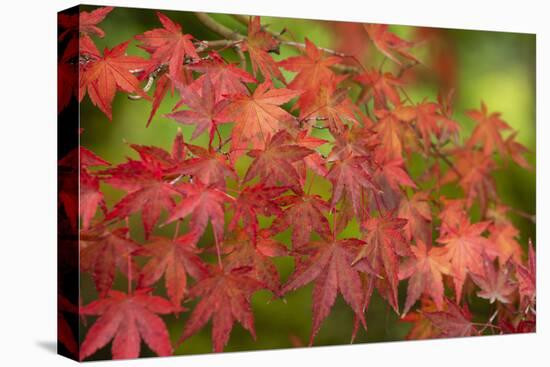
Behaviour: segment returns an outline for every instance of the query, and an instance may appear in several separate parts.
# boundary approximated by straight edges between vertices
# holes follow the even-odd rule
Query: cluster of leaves
[[[105,36],[98,24],[113,10],[107,6],[61,23],[66,29],[80,25],[69,56],[61,58],[61,109],[73,95],[80,101],[86,96],[111,120],[113,99],[118,91],[152,101],[152,111],[146,123],[148,127],[169,90],[178,93],[180,100],[167,117],[180,124],[195,126],[191,140],[208,133],[207,147],[186,142],[178,129],[170,152],[158,146],[128,145],[139,157],[114,166],[83,147],[79,148],[80,193],[78,209],[70,199],[64,203],[80,231],[80,271],[93,277],[99,299],[80,307],[79,314],[97,316],[80,346],[80,359],[85,359],[112,341],[112,358],[138,358],[142,339],[157,355],[171,355],[174,349],[161,314],[188,314],[178,345],[203,328],[211,319],[213,351],[221,352],[228,341],[236,321],[255,337],[251,296],[260,289],[269,290],[277,298],[313,283],[311,345],[340,294],[353,311],[357,322],[349,328],[353,336],[367,326],[365,315],[375,290],[403,320],[412,322],[411,339],[534,331],[535,327],[535,257],[532,245],[525,257],[507,206],[499,200],[492,173],[510,160],[525,168],[531,168],[522,154],[527,150],[515,140],[516,135],[498,113],[491,113],[482,102],[480,109],[465,112],[476,124],[471,136],[463,137],[460,124],[453,120],[451,94],[413,104],[405,91],[404,73],[418,63],[410,49],[415,45],[390,32],[385,25],[364,24],[364,29],[373,46],[398,68],[396,72],[364,67],[353,57],[320,47],[306,39],[304,44],[291,41],[261,25],[259,16],[250,18],[246,35],[228,31],[203,13],[197,17],[225,39],[210,41],[197,39],[165,15],[157,12],[160,26],[135,37],[137,44],[151,56],[147,59],[125,54],[130,40],[100,53],[92,38]],[[494,314],[475,322],[467,306],[473,296],[494,304]],[[272,259],[291,255],[295,270],[283,284]],[[144,233],[143,244],[130,237],[128,217],[140,215]],[[123,190],[126,194],[111,208],[107,207],[101,185]],[[414,155],[424,158],[426,171],[413,179],[407,166]],[[273,56],[281,46],[299,48],[300,54],[276,62]],[[326,180],[333,189],[328,197],[312,193],[313,182]],[[218,48],[232,49],[242,62],[236,65],[225,60]],[[78,68],[78,85],[63,84],[68,68]],[[155,229],[176,221],[173,237],[158,236]],[[458,187],[461,194],[449,199],[439,193],[445,185]],[[117,271],[128,279],[127,289],[113,289]],[[405,304],[399,306],[398,285],[408,282]],[[275,236],[283,231],[291,232],[291,244],[282,244]],[[230,136],[224,139],[218,128],[222,124],[232,124]],[[348,226],[358,226],[359,236],[351,238],[345,235]],[[212,246],[198,247],[200,238],[213,238]],[[237,172],[236,162],[248,162],[242,175]],[[197,299],[195,308],[186,310],[184,302]],[[295,73],[289,82],[281,69]],[[155,290],[164,282],[166,293]],[[155,88],[152,98],[147,93],[153,84]],[[67,61],[73,60],[77,52],[78,66]]]

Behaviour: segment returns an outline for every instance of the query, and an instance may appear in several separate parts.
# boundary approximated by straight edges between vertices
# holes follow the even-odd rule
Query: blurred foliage
[[[503,119],[519,132],[518,140],[529,148],[528,161],[535,168],[535,35],[496,32],[418,28],[406,26],[392,26],[391,30],[408,40],[415,40],[419,35],[436,33],[441,51],[439,57],[453,64],[440,77],[452,80],[450,87],[455,88],[454,117],[463,127],[463,136],[468,136],[474,124],[464,116],[465,109],[478,108],[482,99],[491,111],[501,111]],[[166,98],[149,128],[145,127],[152,104],[144,100],[130,101],[124,93],[117,93],[113,106],[113,123],[86,98],[80,105],[80,123],[85,132],[81,136],[81,144],[115,165],[136,155],[125,142],[169,148],[178,127],[182,128],[186,141],[190,141],[193,126],[180,125],[162,115],[171,111],[178,99],[174,96]],[[272,299],[272,295],[264,290],[252,297],[257,335],[257,342],[239,326],[234,327],[227,351],[294,347],[307,344],[311,327],[311,285],[291,293],[284,299]],[[345,32],[361,28],[338,22],[262,17],[262,24],[267,24],[272,32],[285,31],[297,41],[302,42],[306,36],[318,46],[332,48],[345,47],[348,40],[363,50],[359,60],[363,65],[376,67],[383,62],[379,54],[373,51],[366,37]],[[104,39],[96,39],[99,48],[112,47],[143,32],[160,26],[154,10],[117,8],[100,25],[107,35]],[[505,203],[526,213],[535,214],[535,170],[527,171],[511,164],[495,174],[498,193]],[[367,314],[368,332],[360,331],[355,342],[377,342],[403,339],[410,326],[399,321],[398,316],[375,294]],[[416,67],[407,93],[414,102],[436,99],[443,80],[432,77],[433,60],[429,37],[418,42],[413,52],[423,62]],[[316,340],[317,345],[346,344],[350,342],[354,312],[339,298],[332,312],[325,322]],[[206,29],[190,12],[164,11],[171,19],[182,24],[184,31],[193,35],[198,39],[220,39],[217,35]],[[210,327],[207,327],[178,347],[176,354],[206,353],[211,351]],[[515,223],[521,232],[520,242],[525,246],[529,238],[536,242],[534,224],[524,218],[512,214]],[[174,342],[178,339],[189,313],[184,313],[180,318],[166,317],[167,323]],[[212,14],[216,20],[239,32],[246,33],[246,27],[229,15]],[[82,301],[86,303],[97,296],[90,278],[82,277]],[[277,259],[277,265],[284,281],[293,269],[292,258]],[[316,180],[311,191],[326,197],[331,193],[328,181]],[[105,185],[102,189],[106,193],[107,205],[112,206],[123,194]],[[416,157],[408,165],[414,177],[424,170],[424,160]],[[144,239],[138,217],[131,218],[132,236],[138,240]],[[277,60],[298,53],[296,49],[282,45],[280,55],[274,55]],[[133,41],[128,49],[128,54],[148,57]],[[207,138],[205,133],[192,143],[200,145],[207,144]],[[223,54],[229,60],[237,61],[236,55],[230,50]],[[159,230],[159,234],[173,232],[173,227],[169,225]],[[289,244],[288,231],[277,238]],[[96,358],[109,357],[109,351],[105,348]],[[230,126],[222,125],[222,135],[228,136]],[[200,242],[203,246],[213,241],[206,235]],[[356,227],[346,231],[349,236],[358,235]],[[405,289],[402,283],[400,290],[401,304],[404,300]],[[125,279],[117,279],[117,285],[124,289]],[[473,305],[480,310],[488,308],[487,304]],[[291,74],[284,71],[285,78],[291,78]],[[390,62],[386,62],[387,69],[391,70]]]

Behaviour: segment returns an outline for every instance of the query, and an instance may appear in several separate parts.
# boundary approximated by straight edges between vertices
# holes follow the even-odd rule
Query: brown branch
[[[238,21],[240,23],[248,27],[249,21],[250,16],[244,15],[235,14],[231,16]]]
[[[244,39],[244,36],[238,33],[233,31],[229,28],[222,24],[218,22],[205,13],[201,12],[195,12],[195,15],[200,22],[208,28],[214,32],[227,39],[232,40],[240,40]]]

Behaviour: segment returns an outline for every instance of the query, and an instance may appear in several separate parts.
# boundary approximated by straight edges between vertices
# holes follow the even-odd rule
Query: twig
[[[249,21],[250,16],[244,15],[235,14],[231,16],[238,21],[240,23],[248,27]]]
[[[195,12],[195,15],[199,21],[209,29],[227,39],[234,40],[241,40],[245,38],[244,36],[238,33],[231,30],[231,29],[220,23],[219,23],[205,13],[201,12]]]
[[[348,58],[352,56],[334,50],[322,47],[316,47],[320,50],[326,53],[330,54],[344,58]],[[307,46],[303,43],[291,41],[281,40],[281,44],[291,46],[296,48],[305,49],[306,47]]]

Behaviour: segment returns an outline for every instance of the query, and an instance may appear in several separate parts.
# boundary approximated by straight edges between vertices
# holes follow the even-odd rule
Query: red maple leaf
[[[302,191],[302,180],[297,170],[293,165],[293,163],[301,160],[313,153],[313,150],[298,145],[292,144],[290,134],[283,130],[268,138],[266,145],[264,150],[250,150],[247,155],[254,158],[254,160],[249,167],[243,180],[245,183],[253,179],[254,177],[259,176],[261,181],[267,186],[275,186],[278,184],[292,188],[296,192]]]
[[[377,133],[380,140],[381,149],[388,158],[397,159],[401,159],[403,155],[403,147],[405,138],[408,132],[411,132],[411,126],[410,122],[415,118],[415,110],[411,107],[401,105],[392,110],[376,110],[375,113],[378,118],[379,119],[374,128]]]
[[[187,34],[183,34],[181,26],[175,23],[162,13],[157,11],[157,15],[163,27],[154,29],[138,35],[134,38],[142,43],[139,46],[151,54],[151,60],[144,72],[146,76],[163,64],[168,64],[169,74],[173,80],[181,81],[181,76],[185,58],[195,60],[200,58],[192,42],[193,36]]]
[[[331,131],[342,132],[346,126],[345,122],[351,123],[357,125],[359,122],[355,115],[362,113],[348,96],[349,91],[344,88],[337,88],[338,80],[334,79],[330,79],[321,85],[303,94],[298,101],[296,106],[300,108],[300,120],[305,121],[309,120],[314,121],[318,120],[325,121],[324,123]]]
[[[377,191],[375,182],[373,182],[372,171],[369,165],[369,159],[366,157],[350,157],[345,159],[335,161],[333,165],[325,177],[333,184],[331,206],[334,207],[345,194],[350,201],[354,212],[358,218],[362,218],[364,209],[362,193],[364,189]]]
[[[331,56],[325,57],[322,51],[315,46],[309,39],[305,38],[305,54],[300,56],[293,56],[280,61],[278,65],[287,70],[298,73],[288,85],[290,89],[305,91],[317,91],[322,85],[331,80],[335,73],[329,68],[333,65],[341,62],[343,58],[336,56]]]
[[[209,76],[201,78],[200,90],[200,94],[194,90],[191,86],[186,86],[176,81],[173,82],[179,91],[181,99],[175,108],[185,104],[189,109],[172,112],[166,116],[171,118],[182,124],[191,125],[197,124],[192,136],[192,139],[196,139],[199,135],[205,131],[209,133],[209,141],[211,145],[216,133],[220,134],[218,130],[218,125],[229,122],[226,116],[223,112],[228,103],[228,100],[216,101],[216,92],[213,84]]]
[[[241,47],[243,51],[248,51],[255,76],[258,70],[263,74],[265,81],[273,77],[278,79],[284,83],[285,80],[278,66],[274,59],[269,54],[269,52],[279,52],[279,41],[275,38],[261,26],[260,17],[251,17],[248,27],[248,34],[247,39],[243,42]]]
[[[353,79],[361,84],[369,87],[368,92],[363,98],[363,100],[367,101],[372,97],[374,100],[374,105],[376,109],[381,109],[388,108],[387,100],[395,106],[400,104],[401,100],[398,88],[404,86],[405,84],[401,79],[388,72],[382,73],[375,69],[368,70]]]
[[[424,315],[432,322],[433,326],[440,330],[440,337],[460,337],[478,335],[478,331],[472,322],[472,316],[466,305],[462,308],[454,303],[446,299],[446,311],[425,312]]]
[[[121,90],[127,93],[135,93],[144,98],[150,100],[150,97],[142,91],[139,81],[132,73],[133,70],[140,70],[147,66],[148,61],[136,56],[128,56],[124,54],[128,46],[129,40],[116,46],[110,50],[106,47],[102,57],[90,63],[84,70],[80,83],[80,88],[79,99],[81,101],[87,91],[93,104],[106,114],[110,121],[112,118],[112,103],[117,89]]]
[[[535,253],[532,242],[529,240],[529,246],[527,264],[523,265],[517,265],[516,269],[519,286],[519,291],[521,298],[522,309],[523,307],[524,309],[526,304],[533,307],[535,306],[536,290],[536,262]]]
[[[163,320],[156,314],[166,314],[177,311],[170,302],[160,297],[151,295],[149,289],[140,289],[129,295],[115,290],[109,291],[108,297],[94,301],[82,307],[80,311],[81,315],[101,315],[88,331],[80,349],[80,360],[86,359],[113,339],[112,348],[112,359],[129,359],[139,357],[140,347],[140,340],[143,339],[147,346],[159,356],[168,356],[173,354],[168,332]]]
[[[432,136],[440,137],[443,132],[450,134],[456,134],[459,129],[459,125],[454,121],[446,117],[442,114],[440,112],[441,107],[437,103],[423,102],[419,103],[414,107],[415,111],[415,123],[424,144],[425,151],[428,151],[432,143]]]
[[[489,240],[495,244],[498,252],[499,263],[504,264],[510,259],[516,263],[521,264],[522,249],[521,246],[517,241],[520,231],[509,222],[500,224],[493,225],[489,228],[490,232]]]
[[[480,151],[467,148],[459,148],[452,153],[456,160],[454,164],[454,169],[449,169],[445,174],[441,180],[442,185],[458,180],[458,183],[465,193],[467,206],[471,206],[476,198],[478,199],[483,212],[485,211],[488,201],[496,196],[495,184],[494,179],[491,175],[495,167],[495,162],[487,155]]]
[[[185,144],[187,148],[195,157],[187,159],[184,163],[180,164],[174,172],[178,174],[189,175],[198,179],[206,185],[212,185],[221,188],[225,188],[225,182],[227,177],[238,179],[237,175],[231,165],[230,165],[226,156],[211,150],[210,151],[199,146],[189,144]]]
[[[90,272],[94,281],[97,290],[101,296],[105,296],[111,288],[113,284],[117,268],[130,279],[137,279],[137,267],[132,257],[135,251],[139,248],[138,244],[127,237],[128,228],[120,228],[113,231],[106,230],[100,226],[89,230],[80,232],[80,266],[83,271]]]
[[[102,38],[106,35],[103,30],[96,25],[105,19],[105,17],[115,8],[111,7],[100,7],[90,12],[82,11],[77,15],[68,15],[60,13],[59,16],[59,24],[64,31],[59,36],[59,40],[63,40],[68,35],[74,32],[78,32],[84,36],[96,36]]]
[[[417,245],[411,247],[414,258],[409,259],[402,263],[399,270],[399,279],[406,279],[410,277],[407,290],[407,297],[404,309],[402,314],[407,314],[410,309],[423,293],[429,295],[434,302],[437,309],[442,310],[444,302],[444,287],[442,275],[450,273],[450,265],[447,259],[443,257],[440,253],[427,246],[423,241],[417,240]]]
[[[115,187],[127,191],[127,194],[117,203],[112,211],[106,216],[106,220],[117,218],[122,219],[141,211],[141,215],[146,237],[149,236],[158,220],[163,209],[170,210],[175,206],[175,202],[174,197],[179,193],[171,183],[164,181],[162,173],[160,169],[153,170],[150,165],[141,161],[129,160],[128,162],[121,164],[113,168],[101,172],[108,175],[103,181]]]
[[[404,164],[404,160],[400,158],[394,159],[390,159],[379,153],[377,161],[377,170],[374,172],[378,182],[381,179],[390,186],[390,188],[398,192],[400,191],[401,187],[406,187],[417,188],[417,186],[409,175]]]
[[[296,269],[282,289],[283,294],[301,287],[314,281],[313,298],[313,321],[310,339],[310,346],[319,331],[324,320],[329,314],[334,304],[338,291],[342,294],[344,300],[348,303],[363,326],[366,330],[366,322],[364,316],[363,302],[364,296],[359,271],[352,266],[353,261],[364,242],[357,239],[346,239],[338,240],[332,238],[318,242],[313,242],[308,245],[308,252],[312,252],[311,256],[297,262]]]
[[[457,302],[461,301],[462,290],[468,271],[472,273],[480,273],[483,271],[482,258],[482,253],[485,252],[493,258],[497,255],[494,248],[494,244],[481,235],[487,230],[490,222],[480,222],[471,224],[468,218],[463,218],[458,228],[437,239],[438,242],[446,245],[442,248],[437,249],[451,262],[451,270],[450,275],[452,275],[455,288],[455,293]]]
[[[365,244],[361,249],[354,261],[360,269],[376,277],[376,286],[383,297],[386,298],[396,313],[399,313],[398,306],[399,260],[399,256],[413,256],[408,242],[403,235],[403,229],[407,221],[401,218],[392,217],[389,211],[386,215],[379,217],[372,217],[362,224]]]
[[[226,98],[231,95],[238,94],[248,94],[249,92],[244,83],[257,83],[256,79],[245,71],[233,64],[227,63],[219,54],[212,52],[207,59],[202,59],[200,62],[189,65],[189,69],[197,72],[204,73],[200,77],[196,79],[197,86],[202,85],[202,79],[208,77],[211,81],[214,87],[216,102]]]
[[[482,261],[483,272],[479,274],[474,273],[470,273],[471,278],[480,289],[477,293],[478,297],[489,300],[491,304],[498,300],[500,303],[512,303],[510,296],[515,291],[516,286],[510,282],[511,264],[509,262],[500,266],[498,270],[495,267],[493,260],[490,259],[485,252],[483,252],[481,261]]]
[[[216,269],[212,271],[210,276],[198,282],[190,291],[189,297],[201,297],[186,323],[180,342],[183,341],[203,328],[210,319],[212,319],[212,335],[213,351],[222,352],[229,339],[233,324],[237,321],[255,338],[254,320],[250,300],[253,293],[264,286],[250,275],[251,267],[245,267],[225,271]]]
[[[310,242],[312,233],[315,232],[323,238],[327,239],[331,236],[329,223],[324,213],[329,211],[330,207],[328,203],[319,196],[302,193],[294,195],[280,198],[279,203],[287,206],[281,214],[277,217],[271,228],[276,232],[282,232],[288,228],[292,228],[292,248],[297,249],[305,245]]]
[[[507,154],[516,164],[523,168],[528,169],[532,169],[531,165],[528,161],[524,155],[531,151],[523,145],[516,141],[517,132],[513,132],[504,142]]]
[[[177,190],[183,195],[183,199],[171,211],[166,223],[172,222],[176,220],[185,218],[192,213],[192,217],[190,223],[192,230],[197,232],[200,237],[204,231],[210,219],[212,225],[216,242],[223,240],[224,226],[224,203],[235,200],[233,198],[214,186],[208,186],[196,180],[192,183],[183,183],[176,186]]]
[[[432,233],[430,224],[432,221],[432,215],[427,194],[422,192],[415,193],[411,198],[403,196],[400,202],[397,214],[398,217],[406,219],[407,223],[404,228],[404,236],[410,241],[413,239],[420,239],[426,243],[430,243],[432,238]]]
[[[267,187],[262,183],[256,185],[247,187],[240,192],[234,204],[235,209],[232,220],[230,224],[230,229],[235,229],[238,222],[242,219],[244,229],[254,241],[259,231],[259,225],[258,216],[261,215],[268,217],[275,215],[279,215],[283,212],[276,199],[289,189],[286,187]]]
[[[264,284],[274,293],[278,294],[280,285],[279,274],[271,258],[288,255],[287,248],[281,243],[271,237],[271,232],[262,229],[255,240],[254,240],[242,230],[237,230],[235,238],[224,241],[223,246],[224,251],[227,255],[224,260],[224,266],[228,270],[249,267],[251,268],[250,275]]]
[[[92,219],[95,215],[98,207],[102,208],[105,213],[107,211],[103,194],[100,190],[99,179],[89,174],[87,170],[81,170],[80,173],[79,198],[80,199],[79,206],[79,213],[82,220],[82,228],[85,229],[89,228]]]
[[[200,251],[195,245],[198,239],[197,235],[194,231],[173,239],[162,237],[156,237],[152,238],[152,242],[139,248],[136,255],[149,257],[149,259],[141,270],[139,285],[145,287],[153,286],[164,274],[165,285],[168,297],[174,305],[180,305],[182,300],[186,294],[188,286],[187,274],[191,275],[194,279],[199,280],[206,276],[208,271],[206,266],[198,255]]]
[[[224,111],[230,121],[236,121],[232,131],[232,143],[231,150],[239,154],[248,147],[250,142],[253,149],[263,149],[268,137],[273,135],[287,125],[295,121],[294,117],[279,106],[298,96],[300,92],[282,88],[277,89],[273,88],[270,81],[260,84],[254,92],[252,96],[245,94],[240,94],[229,96],[231,102]]]
[[[489,114],[486,105],[482,101],[480,110],[470,110],[466,111],[466,115],[478,123],[475,128],[466,145],[469,148],[476,146],[478,144],[482,147],[485,155],[490,155],[496,150],[502,155],[506,155],[506,148],[500,131],[510,129],[510,126],[500,118],[500,113],[493,113]]]
[[[388,30],[388,25],[384,24],[364,24],[364,27],[367,32],[369,37],[377,49],[387,57],[400,65],[403,63],[398,59],[398,55],[416,63],[418,62],[414,56],[407,50],[414,45],[410,42],[402,39]]]

